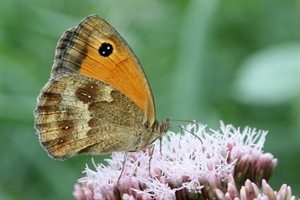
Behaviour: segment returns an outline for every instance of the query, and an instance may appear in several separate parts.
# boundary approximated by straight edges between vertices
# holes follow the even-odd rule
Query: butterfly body
[[[51,78],[42,90],[35,111],[35,126],[38,132],[41,144],[48,152],[50,156],[59,159],[64,159],[79,153],[98,154],[116,151],[135,151],[148,147],[169,128],[167,123],[159,124],[156,120],[154,103],[151,91],[146,78],[138,61],[131,49],[124,40],[107,22],[95,15],[86,18],[75,28],[70,29],[63,34],[57,46],[55,61],[52,70]]]

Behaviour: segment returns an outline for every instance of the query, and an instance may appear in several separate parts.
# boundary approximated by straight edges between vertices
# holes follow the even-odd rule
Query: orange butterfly
[[[91,15],[86,18],[76,27],[65,32],[59,41],[57,46],[55,60],[52,70],[51,78],[41,91],[35,111],[35,126],[38,132],[40,141],[51,157],[59,159],[65,159],[76,154],[84,153],[93,154],[107,153],[117,151],[135,151],[148,147],[158,138],[169,129],[169,125],[167,121],[160,124],[156,121],[154,101],[147,79],[138,60],[129,46],[116,30],[104,20],[95,15]]]

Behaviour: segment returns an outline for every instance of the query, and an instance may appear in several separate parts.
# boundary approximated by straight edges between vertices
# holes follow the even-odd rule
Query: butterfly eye
[[[102,44],[98,50],[99,54],[102,56],[106,57],[110,56],[113,51],[113,48],[111,44],[109,43],[102,43]]]

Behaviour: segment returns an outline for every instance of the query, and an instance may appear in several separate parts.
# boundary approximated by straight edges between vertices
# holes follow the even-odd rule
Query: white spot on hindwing
[[[103,89],[103,93],[102,91],[103,96],[102,97],[104,101],[111,102],[113,101],[113,99],[111,95],[111,91],[115,90],[111,87],[112,86],[106,85],[105,86]]]

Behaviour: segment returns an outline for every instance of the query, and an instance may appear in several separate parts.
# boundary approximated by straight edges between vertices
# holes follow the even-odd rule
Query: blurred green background
[[[40,145],[33,126],[33,112],[39,92],[49,78],[57,41],[64,31],[77,25],[81,19],[90,14],[97,14],[105,19],[119,31],[134,50],[141,62],[150,82],[155,98],[158,119],[195,119],[213,128],[218,128],[219,120],[241,127],[248,125],[260,129],[269,130],[264,150],[271,153],[279,160],[277,168],[270,181],[271,186],[278,191],[280,184],[286,183],[291,186],[294,194],[300,195],[300,169],[299,68],[299,33],[300,5],[298,0],[275,1],[216,1],[212,0],[186,1],[29,1],[9,1],[1,0],[1,17],[0,122],[0,199],[65,199],[72,199],[73,186],[77,179],[81,178],[86,163],[91,164],[91,156],[78,156],[62,162],[50,159]],[[100,163],[104,156],[93,157]]]

